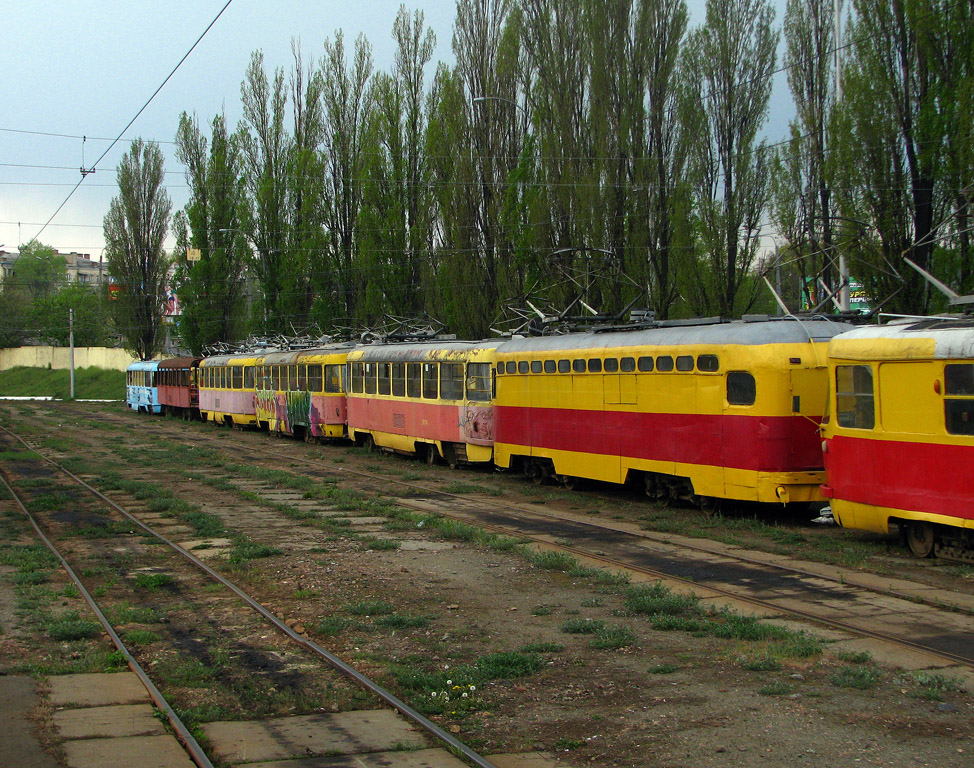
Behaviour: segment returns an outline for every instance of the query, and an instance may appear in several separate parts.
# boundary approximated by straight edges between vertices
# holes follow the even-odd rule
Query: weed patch
[[[877,668],[863,666],[851,666],[841,668],[829,675],[829,680],[834,686],[865,690],[874,687],[879,683],[881,675]]]

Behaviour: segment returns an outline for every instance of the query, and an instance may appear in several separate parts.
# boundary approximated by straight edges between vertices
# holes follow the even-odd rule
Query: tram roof
[[[854,360],[968,359],[974,358],[974,319],[958,315],[954,317],[934,317],[918,319],[908,319],[880,326],[866,326],[854,329],[835,337],[830,343],[829,350],[830,357]]]
[[[756,345],[803,343],[811,341],[827,341],[850,326],[824,318],[791,318],[732,321],[690,321],[685,324],[676,324],[636,330],[615,330],[607,332],[587,332],[555,336],[514,338],[504,344],[500,352],[540,351],[661,346],[718,345]]]
[[[378,344],[356,347],[354,351],[355,359],[365,361],[403,361],[448,360],[480,350],[492,350],[505,343],[501,338],[476,341],[446,340],[438,341],[407,342],[388,344]]]

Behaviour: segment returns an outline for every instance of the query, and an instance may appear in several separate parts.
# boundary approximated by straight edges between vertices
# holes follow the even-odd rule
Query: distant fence
[[[70,347],[34,346],[24,347],[0,349],[0,371],[7,370],[16,367],[29,367],[59,369],[70,369]],[[136,359],[130,352],[117,348],[91,347],[79,347],[74,349],[75,355],[74,368],[95,367],[112,370],[125,370],[129,364]]]

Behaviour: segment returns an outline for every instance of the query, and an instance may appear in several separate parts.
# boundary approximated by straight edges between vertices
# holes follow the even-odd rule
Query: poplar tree
[[[683,120],[694,127],[691,160],[699,244],[703,252],[690,286],[695,295],[695,308],[699,313],[715,312],[730,317],[751,306],[757,295],[752,291],[739,295],[748,278],[759,246],[761,218],[768,201],[768,160],[764,142],[756,140],[767,115],[778,35],[772,28],[774,10],[766,0],[708,0],[705,25],[690,34],[687,49],[688,84]]]
[[[104,222],[104,234],[109,274],[117,286],[111,306],[115,326],[123,335],[126,347],[135,353],[141,361],[150,359],[160,351],[163,342],[162,324],[169,260],[163,248],[170,221],[171,201],[164,187],[164,162],[162,152],[155,143],[136,139],[118,165],[117,176],[119,195],[112,200]]]
[[[248,288],[246,280],[251,251],[242,230],[242,218],[245,214],[245,191],[238,140],[228,133],[224,115],[213,117],[210,140],[203,134],[197,120],[184,112],[181,116],[176,138],[177,157],[186,167],[186,179],[191,191],[190,199],[177,221],[176,284],[181,307],[180,332],[184,342],[195,354],[211,343],[234,341],[245,335],[248,324],[245,303]],[[199,249],[200,260],[187,260],[186,248]]]

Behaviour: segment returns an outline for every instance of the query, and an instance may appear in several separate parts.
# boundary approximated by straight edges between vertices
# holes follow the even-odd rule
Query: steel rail
[[[249,595],[189,552],[136,518],[102,493],[37,449],[32,447],[22,438],[1,425],[0,429],[12,436],[28,448],[135,524],[170,547],[232,592],[245,603],[300,646],[314,653],[361,686],[369,691],[480,768],[497,768],[494,764],[475,752],[406,703],[313,641],[300,635]]]

